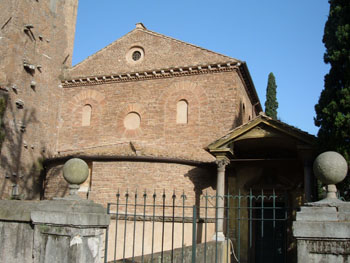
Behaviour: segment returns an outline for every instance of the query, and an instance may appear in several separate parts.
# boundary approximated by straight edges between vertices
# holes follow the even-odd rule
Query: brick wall
[[[84,155],[93,149],[95,155],[104,154],[104,150],[108,147],[108,154],[118,156],[131,156],[129,155],[175,158],[180,157],[189,160],[197,160],[205,162],[212,162],[214,158],[209,159],[203,148],[235,127],[247,121],[252,111],[252,106],[241,79],[236,71],[139,81],[70,87],[64,88],[63,101],[60,118],[58,148],[59,155],[67,155],[78,152]],[[203,192],[197,190],[209,190],[209,194],[215,194],[216,170],[210,170],[172,163],[156,163],[144,161],[140,162],[132,161],[130,162],[93,162],[93,167],[90,198],[95,201],[104,205],[114,200],[117,188],[124,192],[128,189],[132,191],[146,189],[151,192],[156,188],[158,193],[165,189],[167,195],[171,196],[174,189],[180,192],[184,191],[188,196],[189,203],[195,203]],[[56,194],[63,195],[62,181],[59,176],[47,181],[45,198],[50,198]],[[179,100],[186,100],[188,104],[188,124],[178,124],[176,120],[176,105]],[[134,130],[127,130],[123,121],[129,112],[137,112],[141,118],[140,127]],[[92,106],[91,122],[89,126],[82,126],[82,108],[87,104]],[[134,153],[128,153],[129,142],[136,148]],[[244,103],[245,112],[241,111]],[[192,174],[190,179],[187,174]]]
[[[246,95],[239,84],[240,80],[236,72],[223,73],[151,80],[78,87],[64,88],[64,97],[61,112],[61,119],[59,131],[59,146],[58,151],[63,152],[65,151],[111,144],[122,142],[137,141],[146,142],[150,145],[185,145],[181,150],[185,151],[192,146],[203,148],[216,139],[237,125],[240,114],[240,104],[243,98],[247,112],[251,111],[252,106]],[[176,103],[183,98],[188,102],[188,124],[176,124]],[[126,115],[131,111],[139,112],[141,119],[140,128],[134,131],[126,130],[123,122]],[[92,105],[92,117],[90,126],[82,126],[81,123],[83,106],[87,104]],[[243,93],[242,97],[236,96]]]
[[[76,77],[102,75],[112,73],[119,73],[139,71],[169,68],[180,66],[189,66],[220,62],[232,61],[232,58],[201,48],[171,38],[151,31],[137,28],[88,58],[74,67],[69,73],[70,77]],[[134,47],[139,47],[144,54],[144,58],[134,63],[128,59],[128,52]]]
[[[8,106],[5,117],[6,139],[1,150],[0,179],[0,199],[9,197],[14,184],[18,185],[20,198],[36,198],[40,189],[37,175],[38,165],[35,165],[40,157],[51,155],[56,150],[57,120],[62,90],[59,86],[63,75],[63,70],[71,66],[71,62],[75,27],[75,20],[77,9],[77,0],[55,0],[45,1],[23,0],[5,0],[0,3],[1,10],[0,15],[0,86],[9,96]],[[34,66],[33,70],[25,69],[23,60]],[[17,108],[16,104],[20,100],[24,103],[22,108]]]
[[[152,194],[157,193],[156,204],[162,204],[162,194],[166,193],[166,203],[171,204],[174,191],[176,195],[176,203],[182,206],[182,201],[181,194],[186,193],[186,205],[191,206],[195,204],[204,206],[203,194],[215,195],[216,183],[216,168],[211,167],[201,168],[189,165],[169,163],[130,161],[114,161],[112,162],[92,162],[92,172],[89,195],[87,192],[80,192],[81,197],[90,199],[106,206],[108,202],[116,202],[116,195],[119,189],[120,195],[120,202],[125,203],[125,193],[129,192],[129,203],[133,205],[135,198],[135,192],[138,191],[138,202],[141,203],[145,189],[148,196],[147,203],[152,203]],[[49,167],[45,183],[45,198],[49,199],[53,197],[61,197],[68,194],[68,187],[62,176],[62,165],[56,164]],[[212,216],[214,211],[210,211]]]

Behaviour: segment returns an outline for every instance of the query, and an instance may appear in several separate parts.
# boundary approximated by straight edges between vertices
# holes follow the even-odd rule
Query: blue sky
[[[176,1],[152,0],[80,0],[79,3],[73,60],[73,65],[78,63],[97,51],[134,29],[137,22],[141,22],[150,30],[224,54],[247,62],[249,69],[261,102],[264,107],[268,73],[273,72],[276,78],[277,88],[277,97],[279,104],[278,115],[281,120],[306,131],[312,134],[317,134],[318,128],[314,126],[313,119],[315,115],[314,106],[317,102],[324,83],[324,75],[329,71],[329,66],[324,64],[323,57],[325,50],[322,40],[324,27],[329,11],[329,5],[327,0],[220,0],[213,1],[205,0],[180,0]]]

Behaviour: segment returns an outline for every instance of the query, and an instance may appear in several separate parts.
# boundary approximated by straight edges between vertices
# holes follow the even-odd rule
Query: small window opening
[[[92,109],[91,105],[88,104],[84,106],[82,110],[82,126],[90,126],[91,121],[91,117]]]
[[[141,52],[139,51],[134,51],[132,55],[132,59],[135,61],[138,61],[141,57]]]
[[[177,104],[177,115],[176,122],[179,124],[187,124],[188,122],[188,104],[186,100],[179,100]]]

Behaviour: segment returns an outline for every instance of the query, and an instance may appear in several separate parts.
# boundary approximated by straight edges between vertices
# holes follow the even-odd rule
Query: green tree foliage
[[[268,81],[266,93],[265,110],[266,115],[274,119],[277,119],[277,112],[278,104],[276,96],[277,92],[277,86],[275,81],[275,77],[273,73],[271,72],[268,77]]]
[[[330,8],[328,20],[325,25],[323,40],[327,51],[324,55],[324,62],[331,65],[329,73],[325,75],[325,83],[318,102],[315,106],[316,113],[315,124],[320,127],[318,134],[319,151],[332,150],[339,152],[346,158],[349,164],[350,158],[350,0],[329,0]],[[349,188],[349,175],[343,184],[340,185],[340,193],[344,196],[350,197]]]

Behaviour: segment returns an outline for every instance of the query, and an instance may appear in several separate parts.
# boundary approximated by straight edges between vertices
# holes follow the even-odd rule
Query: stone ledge
[[[327,207],[321,206],[323,207],[301,207],[301,211],[297,213],[296,220],[299,221],[338,221],[338,213],[336,207]]]
[[[9,200],[0,200],[0,221],[13,221],[24,222],[28,222],[32,221],[30,216],[31,212],[32,211],[38,207],[38,205],[39,201],[29,201]]]
[[[35,211],[31,213],[31,219],[34,224],[39,224],[60,225],[80,227],[102,227],[104,228],[108,226],[110,220],[109,216],[105,214],[83,213],[71,213],[53,212],[39,211]]]
[[[305,239],[312,238],[325,239],[329,238],[350,239],[350,222],[343,222],[335,221],[331,222],[323,221],[325,222],[317,221],[297,221],[293,223],[293,233],[294,237],[298,239],[300,238]]]
[[[105,227],[109,225],[110,217],[107,213],[106,209],[101,205],[85,200],[75,200],[60,199],[56,200],[36,201],[0,200],[0,221],[27,222],[31,222],[35,224],[54,224],[59,225],[84,226]]]

